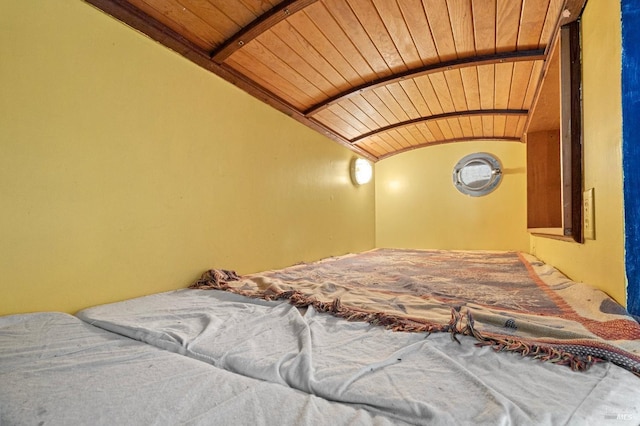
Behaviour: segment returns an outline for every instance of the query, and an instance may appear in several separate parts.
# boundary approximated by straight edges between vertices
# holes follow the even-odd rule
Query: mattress
[[[180,424],[201,425],[360,425],[364,424],[387,425],[402,423],[399,419],[376,414],[359,407],[336,403],[280,385],[243,376],[94,327],[68,314],[56,313],[37,313],[0,317],[0,424],[4,426],[23,425],[172,425]]]
[[[498,353],[489,347],[477,347],[475,337],[461,335],[455,340],[447,333],[422,333],[396,332],[363,322],[353,322],[317,311],[313,305],[301,311],[285,301],[269,301],[221,291],[183,289],[91,308],[77,314],[81,319],[98,327],[249,377],[279,384],[330,400],[365,407],[368,411],[413,424],[464,424],[573,425],[596,424],[637,425],[640,420],[640,379],[632,373],[611,363],[596,363],[587,371],[574,371],[566,367],[507,352]]]

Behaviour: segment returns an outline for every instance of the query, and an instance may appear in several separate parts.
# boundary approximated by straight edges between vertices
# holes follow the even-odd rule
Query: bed
[[[0,424],[4,426],[23,425],[221,425],[276,425],[291,424],[356,425],[365,424],[388,425],[403,423],[400,419],[383,416],[353,405],[340,404],[283,386],[243,376],[94,327],[69,314],[50,312],[0,317]]]
[[[260,380],[365,411],[393,421],[414,424],[577,424],[639,424],[640,414],[640,325],[619,305],[602,292],[568,279],[555,269],[524,253],[379,249],[242,277],[227,269],[208,270],[189,288],[91,308],[79,312],[77,317],[92,325],[240,376]]]

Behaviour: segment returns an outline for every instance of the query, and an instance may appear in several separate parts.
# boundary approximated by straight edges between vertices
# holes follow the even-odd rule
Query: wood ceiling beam
[[[211,60],[210,54],[158,21],[138,9],[125,0],[85,0],[85,1],[118,20],[139,31],[205,69],[217,75],[228,82],[238,87],[256,98],[305,125],[315,130],[332,140],[360,155],[374,162],[378,160],[376,156],[363,149],[352,144],[346,139],[321,123],[306,117],[294,107],[274,94],[251,81],[231,68],[224,65],[220,65]]]
[[[360,94],[365,91],[371,90],[400,81],[449,70],[492,64],[542,60],[546,58],[544,49],[509,52],[465,58],[429,65],[376,80],[347,90],[327,99],[304,112],[305,116],[312,116],[332,105]]]
[[[432,142],[428,142],[421,144],[412,146],[394,151],[380,156],[377,160],[382,160],[401,153],[411,151],[416,149],[445,144],[460,142],[485,141],[508,142],[521,142],[521,139],[516,137],[465,137],[463,138],[458,138],[443,140]]]
[[[279,23],[317,1],[318,0],[286,0],[281,3],[264,14],[260,16],[229,39],[221,46],[211,53],[211,57],[216,63],[221,64],[230,56],[249,42]]]
[[[356,143],[374,135],[386,132],[395,129],[417,124],[438,120],[452,118],[495,115],[512,116],[528,116],[528,110],[506,109],[492,109],[490,110],[474,110],[454,112],[435,115],[404,121],[387,126],[378,129],[361,135],[356,138],[350,140],[351,143]]]

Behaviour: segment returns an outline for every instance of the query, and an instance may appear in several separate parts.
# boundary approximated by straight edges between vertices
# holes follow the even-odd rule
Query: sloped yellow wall
[[[582,22],[583,68],[584,184],[586,189],[594,188],[596,239],[592,241],[588,240],[583,245],[537,237],[531,237],[531,252],[547,262],[552,264],[575,280],[585,282],[604,290],[620,303],[624,305],[626,301],[624,264],[624,245],[621,144],[622,140],[621,83],[621,47],[620,2],[608,0],[589,0],[585,9]]]
[[[79,0],[0,1],[0,314],[44,310],[74,311],[87,306],[185,286],[207,268],[228,268],[247,273],[374,247],[374,184],[355,188],[347,175],[353,154]]]
[[[376,246],[381,247],[433,248],[438,249],[479,249],[528,251],[529,239],[526,229],[526,148],[521,143],[488,141],[484,142],[469,142],[439,145],[399,154],[376,163]],[[505,170],[504,179],[495,191],[484,197],[470,197],[459,192],[452,183],[452,171],[457,162],[466,155],[476,152],[488,152],[498,156]]]

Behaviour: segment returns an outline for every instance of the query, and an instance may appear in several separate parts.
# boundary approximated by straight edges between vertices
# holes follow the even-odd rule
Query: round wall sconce
[[[453,170],[453,181],[454,185],[461,193],[476,197],[486,195],[494,191],[502,180],[502,167],[498,159],[492,155],[487,153],[473,153],[462,158],[455,166]]]
[[[351,170],[351,176],[352,180],[355,185],[362,185],[367,183],[371,181],[373,174],[373,168],[370,162],[361,158],[357,158],[352,161]]]

